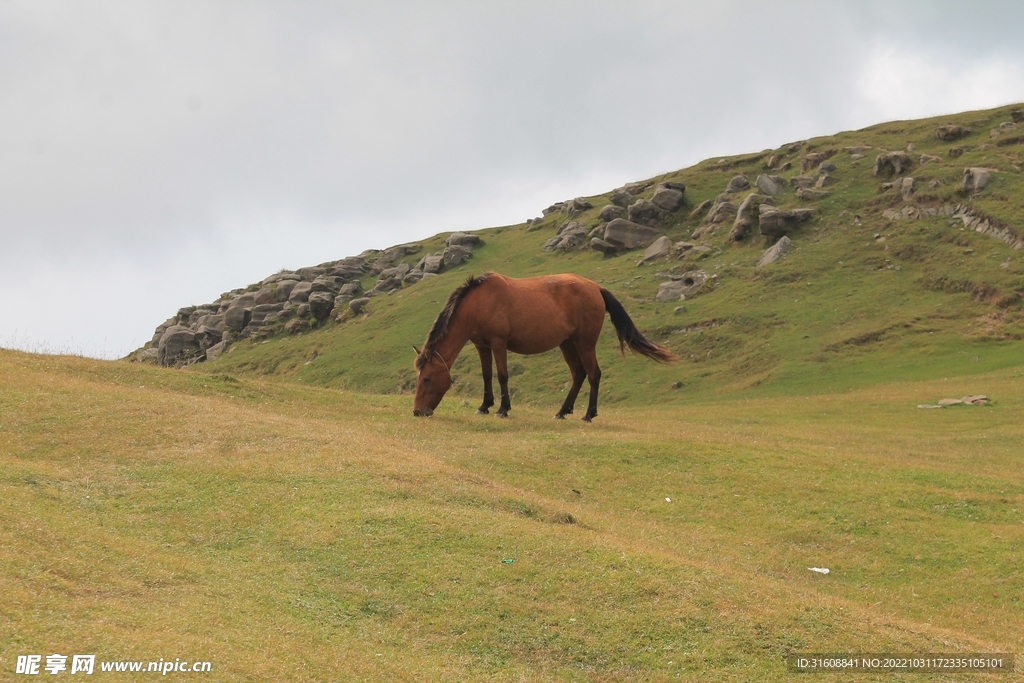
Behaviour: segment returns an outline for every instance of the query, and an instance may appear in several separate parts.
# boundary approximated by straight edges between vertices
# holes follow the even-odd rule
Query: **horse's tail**
[[[670,350],[647,339],[636,327],[622,305],[608,290],[601,287],[600,291],[620,342],[620,350],[624,355],[624,349],[626,345],[634,352],[656,361],[666,363],[673,362],[679,359]]]

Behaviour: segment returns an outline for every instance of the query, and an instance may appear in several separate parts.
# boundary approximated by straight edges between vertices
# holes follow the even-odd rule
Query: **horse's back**
[[[526,278],[512,278],[495,273],[489,275],[486,288],[481,288],[481,304],[489,309],[487,316],[492,322],[491,335],[506,336],[509,349],[521,353],[539,353],[554,348],[571,337],[595,344],[604,320],[605,308],[599,285],[590,280],[574,274],[560,274]]]

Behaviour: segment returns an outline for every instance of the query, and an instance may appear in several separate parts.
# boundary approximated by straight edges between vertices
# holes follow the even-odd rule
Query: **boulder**
[[[297,283],[292,289],[289,295],[288,301],[294,304],[298,304],[307,301],[309,296],[313,290],[313,281],[303,281]]]
[[[316,266],[318,267],[307,267],[301,268],[295,271],[295,274],[298,275],[300,280],[310,282],[322,275],[326,274],[326,269]]]
[[[618,252],[618,247],[615,245],[595,237],[590,240],[590,244],[591,248],[600,252],[607,254],[614,254]]]
[[[614,205],[625,208],[634,201],[633,195],[626,191],[622,190],[618,190],[609,195],[609,201]]]
[[[255,293],[255,304],[262,304],[273,303],[277,301],[276,292],[276,288],[272,286],[266,285]]]
[[[443,254],[429,254],[424,256],[416,267],[419,270],[421,270],[425,273],[437,274],[442,268],[444,264]],[[358,294],[360,292],[354,292],[354,294]]]
[[[781,237],[801,223],[809,219],[816,211],[812,208],[800,208],[787,211],[781,211],[777,207],[767,204],[761,204],[759,208],[759,231],[764,235],[775,238]]]
[[[638,265],[650,262],[662,257],[666,257],[670,254],[672,247],[672,241],[666,236],[661,236],[650,245],[645,251]]]
[[[623,217],[626,213],[625,209],[623,207],[613,204],[609,204],[602,208],[599,214],[599,218],[605,222],[609,222],[614,219]]]
[[[290,295],[294,288],[299,282],[298,280],[290,279],[283,279],[274,283],[275,291],[276,301],[280,302],[284,302],[288,301]]]
[[[483,244],[483,242],[479,236],[462,232],[454,232],[446,240],[446,246],[461,246],[469,248],[471,250]]]
[[[668,186],[669,184],[661,184],[656,189],[650,200],[652,204],[667,213],[675,212],[681,206],[683,198],[683,190]],[[680,183],[670,183],[678,187]]]
[[[199,343],[195,333],[187,327],[180,325],[174,325],[165,330],[158,343],[158,361],[161,365],[168,366],[173,365],[178,362],[192,357],[200,351]]]
[[[770,176],[766,174],[759,174],[756,180],[755,184],[759,191],[765,195],[772,196],[782,195],[784,191],[784,179],[777,176]]]
[[[721,223],[734,218],[739,208],[731,202],[732,196],[728,194],[722,194],[717,197],[708,212],[704,222],[713,223]]]
[[[796,193],[796,195],[799,199],[807,201],[815,201],[826,197],[830,195],[828,191],[806,188],[799,188]]]
[[[223,314],[209,314],[201,316],[196,322],[195,325],[197,329],[200,327],[208,327],[223,332],[226,328],[225,318]]]
[[[733,242],[742,241],[749,233],[755,222],[755,215],[760,205],[765,203],[773,204],[774,200],[768,196],[751,193],[742,201],[738,208],[735,220],[731,231],[728,237],[728,241]]]
[[[460,265],[470,259],[473,253],[471,249],[463,246],[453,245],[445,249],[442,256],[444,264],[448,267],[454,267]]]
[[[326,319],[330,314],[334,307],[334,294],[327,292],[315,292],[309,295],[308,303],[311,316],[318,321]]]
[[[817,152],[808,154],[801,160],[801,173],[805,173],[808,171],[815,169],[832,156],[835,152]]]
[[[705,214],[709,210],[713,203],[713,200],[705,200],[696,207],[691,211],[688,217],[690,219],[695,219]]]
[[[566,251],[578,247],[584,242],[588,232],[588,227],[583,223],[572,221],[567,221],[560,228],[557,234],[546,242],[542,249],[545,251]]]
[[[835,177],[827,173],[823,173],[817,177],[814,187],[821,188],[830,186],[834,185],[838,182]]]
[[[962,190],[969,193],[979,192],[987,186],[991,178],[991,170],[986,168],[974,167],[965,169],[962,182]]]
[[[369,298],[364,297],[362,298],[354,299],[349,302],[349,308],[354,314],[358,314],[362,312],[370,301]]]
[[[816,178],[812,176],[794,176],[789,179],[791,187],[798,188],[808,188],[813,186],[816,182]]]
[[[740,192],[749,188],[750,187],[750,183],[746,176],[740,174],[731,179],[727,186],[726,191],[730,193]]]
[[[286,333],[295,334],[300,333],[309,329],[310,325],[308,319],[302,318],[296,318],[289,321],[285,326]]]
[[[424,272],[416,270],[411,271],[402,278],[402,282],[405,284],[414,284],[420,281],[424,277],[425,273]]]
[[[564,203],[564,209],[568,214],[570,219],[585,211],[593,207],[592,203],[583,198],[575,198]]]
[[[225,341],[221,341],[208,348],[206,351],[206,357],[207,361],[211,361],[222,355],[229,343]]]
[[[944,125],[936,128],[935,134],[938,139],[945,141],[955,141],[967,136],[971,133],[971,129],[958,125]]]
[[[412,268],[408,263],[403,263],[395,267],[382,270],[377,280],[382,280],[394,278],[402,279],[409,273]]]
[[[651,202],[642,199],[638,199],[628,207],[628,220],[635,223],[643,224],[652,226],[664,217],[665,213],[659,206]]]
[[[351,297],[356,296],[362,292],[362,283],[358,280],[354,280],[354,281],[347,283],[341,287],[338,293],[339,296],[349,296]]]
[[[928,163],[941,161],[941,157],[925,154],[920,155],[919,164],[924,165]]]
[[[902,198],[906,201],[909,201],[914,192],[915,179],[911,177],[908,177],[895,180],[893,183],[893,189],[901,194]]]
[[[772,246],[763,253],[755,267],[763,267],[770,264],[775,263],[784,258],[791,245],[791,241],[788,236],[783,236]]]
[[[901,175],[912,166],[912,160],[906,152],[900,151],[879,154],[876,158],[875,164],[873,170],[873,176],[882,176]]]
[[[695,295],[704,285],[709,278],[708,272],[701,270],[672,275],[672,280],[660,284],[655,299],[660,302],[673,302],[683,300],[687,297]]]
[[[607,224],[604,231],[603,241],[614,245],[618,248],[626,250],[646,247],[653,243],[659,233],[653,228],[628,221],[620,218],[612,221]]]
[[[224,312],[224,322],[226,327],[237,332],[245,328],[248,324],[251,318],[252,309],[243,305],[233,305]]]

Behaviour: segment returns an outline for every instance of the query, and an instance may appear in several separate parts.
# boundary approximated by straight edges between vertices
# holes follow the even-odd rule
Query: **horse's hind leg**
[[[572,385],[561,408],[555,417],[559,419],[564,419],[565,415],[572,414],[575,402],[587,374],[586,370],[572,339],[567,339],[560,345],[560,349],[571,373]]]
[[[601,373],[597,360],[596,351],[596,346],[581,348],[577,346],[577,351],[586,370],[587,377],[590,385],[590,391],[588,409],[582,420],[589,422],[597,415],[597,408],[598,396]]]
[[[483,402],[476,412],[484,414],[489,413],[489,408],[495,404],[492,387],[492,353],[489,347],[476,346],[476,349],[480,357],[484,390]]]
[[[499,408],[496,414],[499,417],[506,418],[511,407],[508,386],[507,353],[506,347],[502,344],[492,344],[492,350],[496,367],[501,395],[501,400]]]

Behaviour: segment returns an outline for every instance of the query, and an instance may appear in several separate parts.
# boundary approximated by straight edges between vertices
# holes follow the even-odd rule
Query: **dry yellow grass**
[[[12,675],[17,654],[95,653],[100,660],[183,658],[212,661],[210,680],[765,680],[789,678],[783,657],[794,652],[1016,652],[1022,644],[1020,549],[1024,540],[1024,427],[1020,422],[1024,384],[1020,370],[951,381],[895,385],[840,395],[701,403],[682,410],[604,408],[594,425],[555,421],[546,413],[518,407],[509,421],[475,415],[458,400],[446,402],[431,420],[413,420],[408,400],[111,363],[0,351],[0,618],[0,676]],[[997,399],[993,407],[919,411],[914,405],[979,391]],[[817,564],[832,568],[828,577],[806,571]]]

